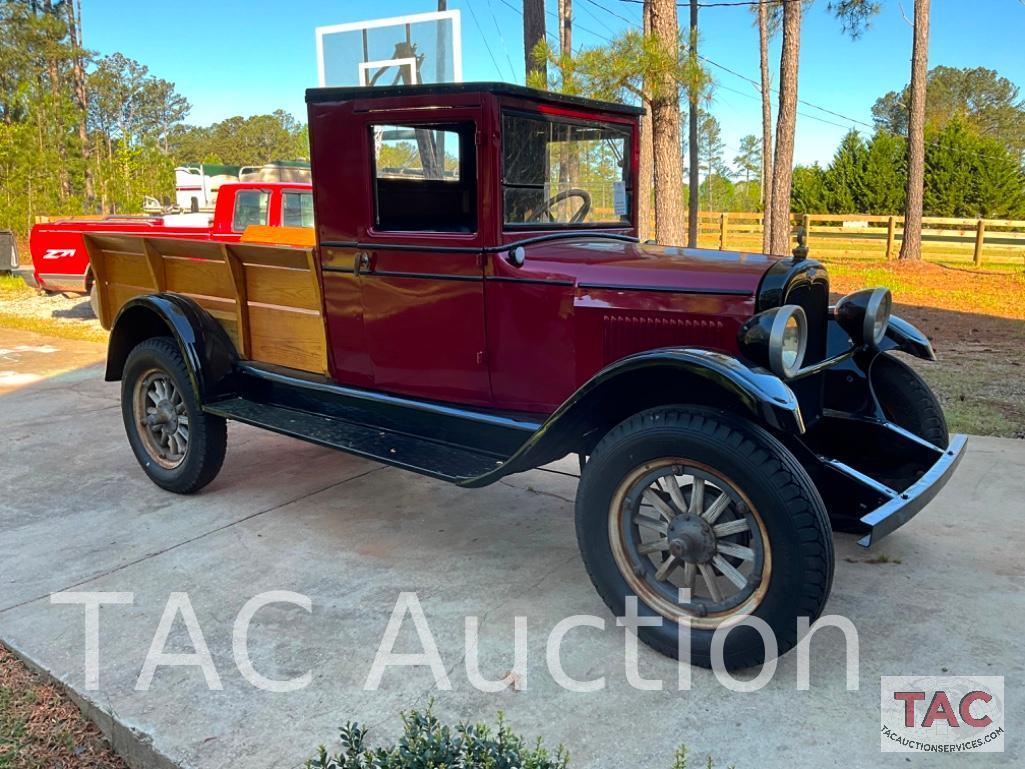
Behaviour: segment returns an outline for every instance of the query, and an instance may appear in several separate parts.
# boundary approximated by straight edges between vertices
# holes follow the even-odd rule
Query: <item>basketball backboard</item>
[[[460,17],[458,9],[355,22],[316,28],[319,86],[385,86],[409,84],[462,82]]]

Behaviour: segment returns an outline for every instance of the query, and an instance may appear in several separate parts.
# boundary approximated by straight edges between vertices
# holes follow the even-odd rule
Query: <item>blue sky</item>
[[[379,0],[374,4],[349,0],[183,0],[158,8],[131,0],[83,0],[84,45],[102,54],[119,51],[148,65],[153,74],[174,82],[193,106],[188,122],[206,124],[234,115],[259,114],[283,107],[305,121],[304,89],[317,83],[314,27],[435,10],[435,0]],[[826,9],[827,0],[819,0],[804,14],[798,98],[841,114],[843,118],[801,105],[795,152],[797,163],[828,162],[841,136],[852,126],[867,131],[874,99],[907,83],[911,48],[911,30],[901,14],[900,5],[910,15],[914,0],[881,0],[883,10],[857,42],[847,39]],[[933,0],[929,65],[992,68],[1025,89],[1025,4],[1018,0]],[[449,0],[449,8],[461,10],[464,79],[523,82],[522,21],[517,11],[523,0]],[[744,7],[702,8],[700,52],[719,64],[753,79],[758,77],[758,42],[750,11]],[[711,67],[717,86],[711,110],[722,123],[727,161],[734,157],[741,135],[760,132],[760,104],[755,87],[734,74]],[[632,24],[640,26],[640,5],[622,0],[574,0],[574,47],[596,45]],[[556,0],[548,0],[548,33],[554,42]],[[772,55],[778,58],[778,39]]]

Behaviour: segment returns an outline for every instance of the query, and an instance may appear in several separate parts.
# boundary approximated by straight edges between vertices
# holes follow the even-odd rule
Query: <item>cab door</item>
[[[478,189],[478,141],[479,109],[446,110],[444,121],[424,120],[421,112],[404,121],[401,114],[389,113],[387,120],[366,119],[366,138],[371,162],[372,222],[355,254],[354,269],[361,290],[365,332],[375,388],[435,400],[482,405],[492,402],[486,350],[481,217]]]

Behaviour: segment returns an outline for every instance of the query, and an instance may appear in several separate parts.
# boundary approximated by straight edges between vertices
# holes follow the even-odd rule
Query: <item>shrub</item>
[[[461,724],[453,728],[442,724],[432,713],[433,701],[422,714],[415,710],[401,714],[404,728],[402,737],[390,748],[370,748],[366,746],[367,729],[352,721],[340,728],[341,750],[332,757],[322,745],[316,758],[306,762],[306,769],[567,769],[569,756],[561,745],[550,755],[539,738],[530,748],[523,738],[512,732],[499,712],[497,731],[484,724]],[[672,769],[687,769],[688,748],[681,745],[675,753]],[[713,761],[709,756],[704,769],[713,769]]]
[[[523,738],[514,733],[499,713],[497,731],[484,724],[461,724],[453,728],[439,722],[429,705],[425,712],[412,711],[402,714],[404,728],[402,737],[390,748],[368,748],[365,743],[367,730],[352,721],[340,728],[341,751],[331,757],[322,745],[317,757],[307,763],[307,769],[425,769],[437,767],[476,769],[566,769],[569,755],[561,745],[552,755],[544,748],[540,739],[530,749]]]

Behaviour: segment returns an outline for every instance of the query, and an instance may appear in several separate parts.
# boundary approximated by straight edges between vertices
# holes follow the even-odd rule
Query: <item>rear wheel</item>
[[[928,384],[905,362],[889,354],[883,353],[874,358],[870,372],[870,379],[873,391],[886,417],[895,424],[941,448],[946,449],[949,443],[949,433],[942,408]]]
[[[678,657],[681,632],[690,631],[691,663],[711,668],[713,632],[736,625],[725,637],[722,663],[728,670],[753,666],[765,660],[765,645],[754,627],[740,624],[748,614],[763,620],[773,630],[780,655],[797,643],[797,618],[805,615],[813,621],[820,615],[831,587],[834,557],[829,523],[824,506],[810,479],[788,450],[767,432],[744,420],[708,410],[672,407],[655,409],[634,416],[613,429],[595,449],[583,471],[576,506],[577,532],[583,558],[595,587],[610,608],[621,617],[628,596],[637,596],[640,615],[661,618],[661,625],[638,627],[639,638],[663,654]]]
[[[138,461],[153,482],[167,490],[182,494],[196,492],[215,478],[221,467],[226,452],[226,423],[224,419],[204,413],[192,388],[189,376],[177,345],[166,336],[146,340],[134,348],[127,358],[123,373],[121,399],[124,423],[131,447]]]

